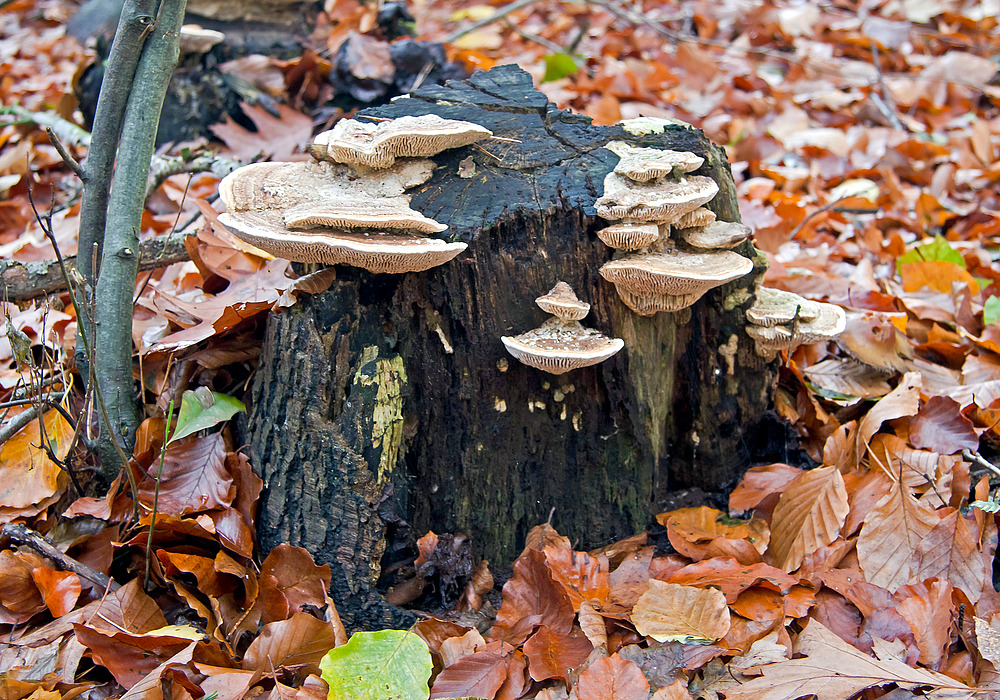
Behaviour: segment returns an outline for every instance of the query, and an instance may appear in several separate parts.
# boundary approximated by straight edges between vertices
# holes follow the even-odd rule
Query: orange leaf
[[[914,553],[916,570],[915,578],[922,580],[933,577],[948,581],[957,588],[963,591],[972,603],[976,603],[981,596],[984,583],[989,580],[988,573],[979,552],[979,535],[974,515],[964,516],[957,509],[948,507],[936,512],[940,519],[917,546]]]
[[[596,660],[579,677],[576,688],[577,700],[647,700],[649,693],[649,684],[636,664],[621,658],[617,653],[609,657]]]
[[[481,651],[464,657],[441,672],[434,681],[430,696],[432,698],[448,698],[471,697],[493,699],[507,678],[507,668],[502,654],[491,651]]]
[[[62,490],[66,480],[65,472],[56,464],[49,459],[45,451],[40,447],[41,439],[38,420],[33,420],[0,447],[0,506],[16,509],[26,508],[53,496]],[[74,431],[67,421],[55,410],[49,410],[43,416],[46,438],[57,458],[65,457]]]
[[[82,590],[81,582],[77,574],[67,571],[57,571],[49,567],[36,567],[31,572],[33,580],[42,594],[46,604],[53,616],[57,618],[73,610]]]
[[[798,581],[779,569],[763,563],[746,566],[731,558],[711,558],[692,564],[674,573],[667,581],[671,583],[707,588],[717,588],[724,593],[728,602],[734,602],[742,591],[760,582],[765,582],[777,592],[787,591]]]
[[[318,674],[320,661],[327,652],[338,644],[337,631],[332,622],[324,622],[308,613],[295,613],[291,618],[264,625],[259,636],[251,643],[244,656],[242,665],[244,669],[265,672],[282,667],[294,668],[305,664],[307,672]]]
[[[923,594],[914,595],[903,600],[895,609],[910,625],[920,652],[919,662],[930,668],[937,669],[945,657],[947,648],[951,642],[952,596],[952,586],[946,581],[932,579],[925,585],[919,586]]]
[[[604,603],[610,592],[608,557],[603,555],[592,557],[586,553],[563,549],[546,548],[544,551],[546,563],[552,577],[563,589],[568,596],[575,610],[579,610],[580,604],[585,601]]]
[[[563,588],[553,580],[545,563],[545,554],[535,550],[525,550],[513,565],[514,575],[502,588],[502,606],[497,614],[492,636],[513,643],[526,639],[536,625],[545,625],[556,633],[567,634],[572,627],[574,616],[573,606]]]
[[[772,520],[771,550],[777,567],[787,572],[793,571],[801,565],[804,557],[836,539],[849,511],[848,501],[843,477],[835,467],[821,467],[804,473],[783,492],[775,509]]]
[[[562,635],[553,633],[543,625],[523,644],[523,650],[528,659],[531,678],[537,682],[552,678],[562,679],[569,685],[571,672],[585,661],[594,648],[591,642],[584,636],[578,634]]]
[[[971,295],[977,294],[979,290],[979,284],[970,273],[959,265],[953,262],[941,260],[929,260],[901,264],[901,275],[905,292],[915,292],[925,287],[948,294],[952,294],[952,283],[957,282],[967,286]]]
[[[802,473],[801,469],[780,463],[765,466],[751,467],[744,475],[739,485],[734,489],[729,498],[729,508],[734,511],[744,511],[754,508],[771,495],[778,494],[792,481]]]

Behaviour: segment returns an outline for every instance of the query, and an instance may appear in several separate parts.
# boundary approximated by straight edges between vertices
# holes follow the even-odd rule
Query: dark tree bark
[[[284,540],[305,547],[334,570],[333,597],[349,625],[405,624],[405,616],[382,602],[374,588],[389,526],[402,518],[417,532],[466,532],[478,552],[502,567],[516,556],[529,529],[550,517],[556,528],[586,549],[644,529],[667,490],[690,485],[713,491],[730,486],[750,461],[749,438],[762,422],[775,369],[759,359],[743,329],[752,286],[765,264],[748,242],[737,250],[757,263],[753,274],[708,293],[688,311],[642,318],[629,310],[597,272],[614,252],[598,240],[594,203],[618,157],[601,147],[610,140],[694,152],[707,158],[700,172],[718,181],[721,191],[710,205],[723,220],[739,220],[732,177],[723,154],[699,131],[678,122],[639,136],[620,127],[594,127],[586,118],[554,109],[522,70],[507,65],[446,86],[430,86],[366,114],[379,117],[428,114],[476,122],[515,142],[494,140],[439,155],[433,178],[414,192],[412,207],[449,226],[450,238],[469,242],[468,250],[452,262],[424,273],[389,276],[342,267],[332,288],[270,318],[258,374],[252,389],[248,438],[253,461],[266,481],[259,524],[264,551]],[[584,324],[625,340],[625,350],[604,363],[556,377],[521,364],[507,355],[499,338],[537,327],[547,316],[532,302],[562,279],[594,307]]]

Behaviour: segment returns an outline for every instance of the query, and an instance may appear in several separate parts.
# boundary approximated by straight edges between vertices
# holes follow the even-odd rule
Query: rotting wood
[[[648,130],[592,126],[588,119],[552,108],[523,71],[507,65],[446,86],[431,86],[364,114],[385,118],[431,113],[477,123],[508,139],[441,153],[434,176],[414,191],[411,207],[449,226],[447,237],[469,243],[469,250],[450,263],[423,273],[390,276],[341,267],[334,287],[270,318],[260,367],[252,389],[246,435],[253,461],[265,481],[258,529],[264,551],[284,540],[306,548],[334,570],[333,596],[348,626],[403,625],[409,618],[383,603],[374,586],[380,556],[409,532],[466,532],[477,552],[502,567],[515,557],[528,530],[555,512],[553,523],[583,549],[644,529],[669,489],[696,485],[713,492],[728,487],[749,463],[752,439],[765,414],[774,368],[758,357],[743,329],[752,285],[763,272],[764,260],[747,242],[735,250],[755,261],[754,273],[712,291],[685,312],[642,317],[630,311],[597,272],[614,254],[595,234],[605,224],[595,216],[594,203],[618,157],[602,146],[609,141],[694,152],[707,160],[697,173],[717,181],[721,193],[708,205],[721,220],[738,221],[734,183],[722,153],[701,132],[683,124],[648,123]],[[538,325],[545,317],[533,301],[562,279],[593,307],[590,325],[625,342],[625,350],[603,363],[555,377],[518,363],[506,354],[499,337]]]

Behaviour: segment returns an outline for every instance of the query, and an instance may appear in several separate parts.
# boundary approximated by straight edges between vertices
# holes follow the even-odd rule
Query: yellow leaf
[[[731,622],[725,595],[717,589],[705,589],[668,583],[653,579],[649,583],[649,587],[637,601],[632,611],[631,619],[639,633],[660,642],[677,641],[688,644],[708,644],[728,634]]]

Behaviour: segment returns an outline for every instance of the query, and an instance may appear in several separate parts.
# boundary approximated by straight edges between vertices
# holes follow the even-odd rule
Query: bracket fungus
[[[406,116],[392,120],[370,123],[352,119],[339,121],[332,129],[318,134],[308,149],[316,159],[379,169],[389,167],[400,157],[427,157],[448,149],[462,147],[492,136],[491,131],[477,124],[458,120],[445,119],[436,115]]]
[[[447,262],[467,248],[466,243],[444,241],[425,235],[443,232],[448,227],[412,209],[406,190],[429,180],[435,164],[423,157],[451,148],[463,146],[491,135],[485,127],[429,115],[368,124],[344,119],[332,131],[321,133],[309,150],[316,160],[305,163],[260,163],[243,167],[223,179],[218,190],[228,210],[218,218],[234,235],[268,252],[293,261],[352,265],[377,273],[398,273],[422,271]]]
[[[536,305],[554,316],[538,328],[513,337],[503,336],[501,340],[510,354],[523,363],[553,374],[562,374],[577,368],[588,366],[604,361],[623,348],[624,340],[608,337],[593,329],[585,328],[579,321],[589,313],[590,305],[579,300],[569,285],[560,281],[546,294],[536,299]]]
[[[791,292],[758,286],[754,303],[746,312],[748,321],[747,332],[755,341],[757,354],[772,360],[780,350],[791,350],[798,346],[836,339],[846,329],[846,315],[842,308],[836,305],[809,300]]]
[[[752,229],[744,224],[734,222],[714,221],[709,224],[683,228],[679,230],[677,235],[685,243],[694,248],[713,250],[734,248],[752,235]]]
[[[709,209],[704,207],[700,207],[679,217],[673,224],[673,228],[678,229],[683,229],[706,226],[716,221],[716,214]]]
[[[688,253],[674,248],[624,257],[607,263],[601,267],[600,274],[615,285],[620,297],[637,314],[648,316],[661,311],[674,312],[689,307],[711,289],[744,276],[754,268],[751,260],[731,251],[718,251],[699,253]]]
[[[636,182],[644,182],[669,176],[680,176],[698,169],[705,160],[693,153],[643,147],[636,147],[622,141],[612,141],[603,146],[620,157],[619,163],[615,166],[614,171]]]

